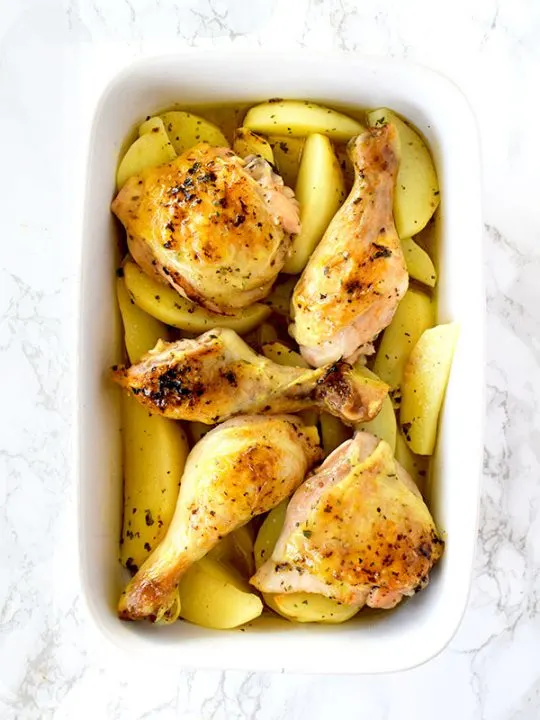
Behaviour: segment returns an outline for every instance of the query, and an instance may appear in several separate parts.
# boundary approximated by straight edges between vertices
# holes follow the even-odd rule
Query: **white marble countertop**
[[[540,106],[540,4],[535,0],[455,0],[446,3],[393,0],[176,0],[0,0],[0,135],[1,141],[0,372],[4,413],[0,422],[0,718],[75,719],[183,718],[196,720],[353,717],[374,720],[536,720],[540,715],[540,423],[537,406],[540,395],[540,177],[537,128]],[[487,337],[487,415],[483,492],[477,557],[468,612],[454,640],[440,656],[420,668],[387,677],[318,677],[226,672],[182,672],[166,667],[149,668],[103,650],[77,593],[72,462],[72,428],[76,275],[79,249],[74,182],[89,72],[103,62],[119,64],[141,54],[230,43],[246,47],[270,46],[324,48],[409,58],[438,69],[455,80],[467,95],[478,118],[483,146],[485,241],[488,306]]]

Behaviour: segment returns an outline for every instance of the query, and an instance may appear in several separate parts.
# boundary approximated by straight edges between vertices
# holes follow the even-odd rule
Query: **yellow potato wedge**
[[[458,326],[454,323],[434,327],[425,331],[414,347],[405,366],[403,377],[400,416],[400,424],[408,444],[412,451],[419,455],[432,455],[436,439],[439,414],[441,409],[449,376],[455,347],[458,336]]]
[[[261,349],[263,354],[269,359],[277,364],[292,367],[299,367],[306,368],[310,367],[301,355],[297,352],[289,348],[284,344],[278,341],[273,341],[263,345]]]
[[[242,127],[235,131],[233,143],[233,150],[240,157],[244,158],[250,155],[256,155],[260,156],[268,162],[274,165],[274,156],[272,148],[267,140],[263,137],[246,128]]]
[[[176,153],[169,139],[162,122],[157,118],[153,118],[151,125],[149,120],[142,124],[143,131],[127,150],[120,163],[117,171],[116,180],[117,190],[121,188],[130,177],[139,173],[146,168],[158,166],[170,162],[176,157]]]
[[[277,340],[278,335],[276,330],[271,324],[267,323],[262,323],[256,331],[257,339],[257,344],[261,346],[267,343],[271,343]]]
[[[321,133],[338,142],[343,142],[360,133],[364,130],[363,126],[355,120],[339,112],[313,103],[309,101],[283,100],[275,99],[252,107],[248,112],[244,120],[244,126],[256,132],[260,132],[267,135],[277,135],[302,137],[315,133]]]
[[[340,445],[351,437],[352,431],[348,428],[337,418],[327,413],[322,413],[320,417],[320,422],[322,445],[326,457]]]
[[[384,332],[375,360],[373,370],[378,377],[389,384],[394,392],[394,398],[398,400],[396,393],[399,389],[402,380],[403,370],[412,349],[423,332],[435,323],[435,310],[433,302],[428,295],[414,288],[410,288],[406,293],[399,304],[391,323]]]
[[[415,455],[409,447],[401,431],[398,431],[396,439],[395,458],[409,474],[421,492],[424,493],[429,471],[429,456]]]
[[[198,442],[215,426],[206,424],[199,422],[191,422],[187,424],[188,431],[191,441],[192,447]]]
[[[254,544],[253,535],[250,528],[246,525],[239,528],[223,538],[206,556],[213,559],[234,567],[241,573],[244,578],[249,579],[255,571],[254,554]]]
[[[276,167],[285,184],[289,187],[294,188],[296,184],[302,155],[305,142],[305,138],[298,138],[282,136],[269,136],[268,141],[273,152]]]
[[[351,618],[358,612],[358,608],[344,605],[318,594],[306,593],[297,593],[263,594],[264,602],[274,611],[291,621],[302,622],[340,623]],[[268,514],[259,530],[254,546],[255,564],[257,569],[270,557],[283,525],[288,503],[287,499],[277,506]]]
[[[345,185],[345,192],[348,194],[352,188],[354,181],[354,166],[347,152],[347,144],[337,144],[334,149],[342,172]]]
[[[159,118],[163,121],[164,128],[173,147],[178,156],[180,155],[193,147],[199,143],[204,142],[217,147],[229,147],[227,140],[219,128],[215,125],[201,117],[188,112],[180,111],[172,111],[160,114]]]
[[[270,308],[274,312],[285,317],[289,317],[292,294],[298,278],[290,278],[284,282],[280,282],[273,287],[272,291],[262,302]]]
[[[305,267],[311,254],[322,238],[330,222],[345,199],[345,186],[341,170],[330,141],[324,134],[312,134],[306,139],[295,190],[296,198],[300,204],[301,231],[293,237],[291,251],[282,271],[290,274],[300,274]]]
[[[369,126],[376,126],[388,123],[395,125],[400,143],[400,163],[396,181],[393,210],[396,227],[400,238],[408,238],[421,231],[430,219],[439,204],[439,186],[436,172],[430,152],[421,136],[393,112],[383,107],[367,114]]]
[[[208,330],[218,327],[234,329],[238,334],[244,334],[252,330],[265,320],[271,312],[269,307],[260,303],[256,303],[230,316],[218,315],[203,308],[181,296],[172,288],[158,283],[145,274],[133,261],[129,260],[124,263],[123,269],[126,285],[131,297],[139,307],[149,314],[167,324],[185,331],[200,334]]]
[[[189,449],[185,434],[180,424],[156,415],[151,415],[131,396],[122,394],[122,423],[124,494],[123,525],[120,558],[122,565],[133,571],[139,567],[163,537],[171,521],[176,504],[180,482]],[[123,278],[117,278],[117,295],[123,322],[125,342],[130,362],[136,362],[161,339],[167,339],[169,333],[164,325],[145,313],[130,300]]]
[[[384,400],[380,411],[371,421],[357,424],[356,429],[368,432],[387,442],[394,453],[396,447],[397,427],[396,415],[390,397],[386,396]],[[374,373],[367,368],[363,368],[362,372],[369,378],[377,380],[381,379]]]
[[[262,602],[258,595],[251,591],[249,585],[235,569],[213,559],[206,557],[192,566],[185,574],[180,583],[179,591],[181,607],[180,617],[190,622],[204,627],[218,629],[228,629],[237,627],[249,622],[261,615],[263,608]]]
[[[430,287],[436,286],[437,276],[433,262],[427,252],[415,242],[413,238],[404,238],[401,243],[409,275],[414,279]]]

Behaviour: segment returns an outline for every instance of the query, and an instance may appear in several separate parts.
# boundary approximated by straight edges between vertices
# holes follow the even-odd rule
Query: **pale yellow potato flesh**
[[[453,355],[459,332],[457,324],[451,323],[430,328],[424,332],[414,347],[405,366],[403,377],[400,416],[400,424],[408,444],[412,451],[419,455],[431,455],[434,449],[437,433],[438,420],[443,401],[452,363]]]
[[[216,629],[231,629],[248,623],[261,615],[264,606],[258,595],[251,591],[249,585],[237,570],[211,558],[205,557],[188,569],[180,582],[179,593],[181,606],[180,617],[190,622],[204,627]]]
[[[367,117],[370,126],[392,123],[396,128],[400,143],[400,163],[396,182],[393,207],[395,224],[400,238],[408,238],[421,231],[430,219],[439,204],[439,188],[437,175],[431,155],[421,136],[393,112],[385,108],[381,108],[368,113]]]
[[[187,426],[192,443],[192,446],[196,444],[200,440],[215,426],[195,421],[193,422],[189,422]]]
[[[429,287],[435,287],[437,280],[437,274],[433,263],[428,253],[415,242],[413,238],[406,238],[401,240],[401,244],[407,267],[410,277]]]
[[[120,552],[121,563],[132,571],[140,566],[163,537],[171,521],[175,509],[180,483],[189,449],[186,436],[180,424],[156,415],[151,415],[131,396],[122,393],[122,434],[124,489],[122,538]],[[167,328],[133,304],[125,287],[124,280],[120,277],[117,281],[117,294],[123,322],[125,342],[130,362],[136,362],[161,339],[168,339]]]
[[[398,431],[396,438],[395,458],[409,474],[423,495],[425,490],[429,471],[429,456],[415,455],[409,447],[401,431]]]
[[[254,131],[269,135],[280,135],[288,137],[304,137],[314,133],[324,134],[336,142],[343,142],[363,132],[364,128],[359,122],[348,116],[326,107],[321,106],[309,101],[283,100],[273,100],[254,106],[248,111],[244,120],[244,126]]]
[[[366,431],[387,442],[393,453],[396,448],[397,426],[397,421],[393,405],[389,396],[386,396],[382,404],[381,410],[371,421],[358,424],[354,427],[358,430]],[[367,368],[363,368],[363,372],[368,378],[379,380],[382,379]]]
[[[302,592],[298,593],[263,594],[265,603],[273,610],[282,616],[293,621],[302,622],[341,623],[351,618],[358,612],[358,608],[341,604],[322,595]],[[257,569],[268,559],[270,558],[284,523],[288,500],[285,500],[277,506],[268,514],[259,530],[254,546],[255,564]]]
[[[233,142],[233,150],[240,158],[245,158],[251,155],[256,155],[261,157],[274,166],[274,155],[271,147],[267,139],[247,128],[241,127],[235,131]]]
[[[274,312],[285,317],[289,317],[292,295],[298,278],[290,278],[284,282],[280,282],[275,285],[271,293],[262,301]]]
[[[208,553],[206,557],[220,561],[235,568],[241,573],[244,578],[249,579],[255,571],[254,556],[254,539],[253,534],[249,526],[245,525],[235,530],[225,537]]]
[[[322,413],[320,417],[321,439],[325,456],[327,456],[340,445],[351,437],[352,433],[351,428],[346,427],[339,419],[327,413]]]
[[[345,186],[341,169],[330,141],[325,135],[315,133],[308,137],[305,144],[294,194],[300,205],[300,215],[301,231],[293,237],[291,250],[283,269],[284,273],[297,274],[302,272],[310,256],[322,238],[330,222],[345,199]]]
[[[139,138],[132,143],[123,157],[118,168],[116,178],[117,190],[121,189],[127,180],[134,175],[138,174],[146,168],[158,166],[172,161],[177,155],[169,139],[162,122],[159,118],[153,118],[151,124],[148,120],[141,126]]]
[[[305,138],[300,138],[281,136],[269,136],[268,140],[273,152],[276,167],[285,184],[289,187],[294,188],[296,184],[302,155],[305,142]]]
[[[435,308],[432,299],[425,293],[414,288],[409,288],[399,304],[391,323],[384,332],[375,360],[373,370],[380,379],[389,384],[394,391],[398,391],[401,384],[404,368],[411,351],[422,334],[427,328],[432,327],[435,321]]]
[[[177,155],[181,155],[185,152],[201,142],[205,142],[213,146],[220,147],[229,147],[226,137],[217,126],[201,117],[188,112],[180,111],[171,111],[158,115],[163,122],[164,128],[173,147]]]
[[[139,307],[149,314],[167,324],[185,331],[200,334],[208,330],[219,327],[232,329],[240,334],[244,334],[254,329],[267,318],[271,311],[269,307],[260,303],[256,303],[239,311],[234,315],[219,315],[207,310],[183,297],[170,287],[161,284],[148,277],[133,261],[129,260],[124,263],[123,269],[126,285],[131,297]]]

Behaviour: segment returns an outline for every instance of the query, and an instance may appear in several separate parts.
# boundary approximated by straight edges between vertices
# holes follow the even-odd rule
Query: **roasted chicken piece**
[[[283,529],[270,559],[260,567],[250,582],[259,590],[266,593],[310,592],[319,593],[348,605],[389,609],[427,584],[429,571],[441,556],[444,545],[433,520],[418,490],[408,474],[394,458],[389,445],[369,433],[357,432],[354,438],[340,445],[296,492],[289,504]]]
[[[243,416],[229,421],[210,431],[192,450],[187,460],[174,516],[165,537],[145,562],[126,588],[119,601],[118,614],[123,619],[150,619],[165,622],[175,620],[179,611],[178,584],[184,572],[214,547],[222,537],[247,523],[252,517],[268,511],[293,492],[302,481],[307,471],[322,457],[317,428],[304,426],[297,418],[290,416]]]
[[[390,323],[397,306],[408,287],[408,273],[392,213],[394,187],[398,166],[398,138],[394,127],[390,124],[380,128],[372,128],[351,140],[348,146],[348,153],[354,165],[355,181],[349,197],[333,218],[323,238],[311,257],[294,291],[292,302],[293,325],[290,330],[300,346],[302,354],[311,365],[318,366],[343,358],[354,359],[360,354],[372,352],[371,341]]]
[[[227,148],[219,148],[201,143],[168,164],[148,169],[128,180],[112,204],[112,209],[126,228],[130,253],[146,273],[163,282],[168,282],[182,295],[217,313],[229,314],[266,296],[286,260],[292,234],[300,229],[298,207],[292,191],[261,157],[252,157],[244,161]]]
[[[255,413],[271,414],[280,413],[293,413],[312,408],[318,408],[339,417],[348,424],[363,422],[372,418],[378,413],[388,390],[386,383],[363,376],[361,369],[342,362],[316,369],[309,369],[281,366],[256,353],[231,329],[214,329],[193,340],[187,339],[171,343],[159,342],[137,365],[113,367],[113,377],[118,383],[132,392],[138,400],[152,412],[174,419],[214,424],[240,414]]]

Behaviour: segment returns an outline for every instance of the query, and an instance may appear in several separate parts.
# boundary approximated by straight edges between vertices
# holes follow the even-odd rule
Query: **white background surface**
[[[348,717],[375,720],[537,720],[540,715],[540,425],[537,407],[540,394],[540,177],[538,147],[540,52],[540,4],[535,0],[455,0],[446,3],[423,0],[274,0],[223,2],[216,0],[81,0],[40,2],[36,0],[0,0],[0,245],[0,377],[3,411],[0,421],[0,718],[92,718],[280,719]],[[488,296],[486,449],[478,551],[469,608],[459,631],[447,650],[429,664],[399,675],[370,677],[316,677],[227,672],[181,672],[170,666],[149,665],[102,648],[77,593],[72,446],[73,376],[78,248],[77,209],[86,107],[92,102],[97,77],[136,56],[197,46],[225,47],[232,44],[244,47],[274,46],[342,50],[409,58],[439,69],[460,84],[477,114],[483,147],[486,279]]]

